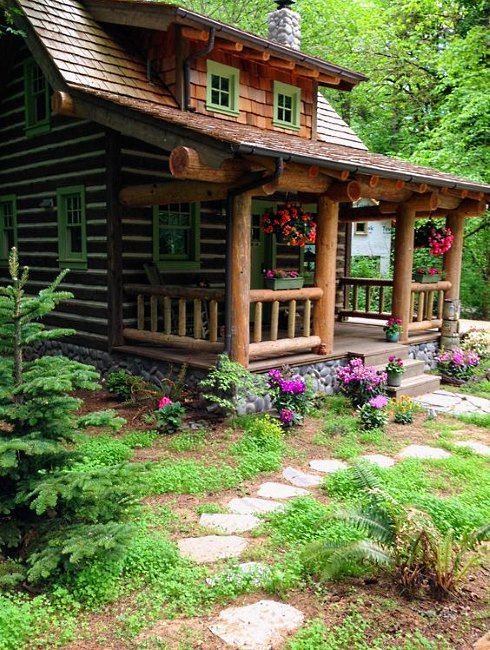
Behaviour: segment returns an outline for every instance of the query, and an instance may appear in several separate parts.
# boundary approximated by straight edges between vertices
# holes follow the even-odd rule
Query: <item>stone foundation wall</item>
[[[439,344],[437,341],[423,343],[409,346],[409,359],[421,360],[425,362],[425,370],[428,371],[435,369],[437,364],[436,363],[435,358],[439,352]]]

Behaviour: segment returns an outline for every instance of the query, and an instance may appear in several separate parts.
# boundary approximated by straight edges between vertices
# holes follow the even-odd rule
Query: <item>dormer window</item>
[[[208,60],[207,63],[207,91],[206,108],[210,111],[223,113],[233,115],[238,115],[239,111],[239,76],[240,72],[238,69]]]
[[[32,59],[25,63],[24,72],[25,98],[25,117],[26,135],[31,136],[47,132],[50,128],[50,107],[49,88],[45,77],[41,69]]]
[[[301,92],[300,88],[280,82],[274,81],[274,115],[273,124],[276,126],[289,129],[299,130],[300,126],[300,114]]]

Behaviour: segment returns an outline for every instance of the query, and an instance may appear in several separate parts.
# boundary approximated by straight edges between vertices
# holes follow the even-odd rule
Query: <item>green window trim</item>
[[[240,74],[240,70],[236,68],[213,61],[207,60],[206,108],[206,110],[235,116],[239,114]]]
[[[301,95],[301,89],[297,87],[274,80],[273,91],[273,125],[292,130],[300,130]]]
[[[0,263],[2,266],[7,265],[10,251],[13,246],[17,247],[17,199],[16,195],[4,195],[0,197]]]
[[[59,250],[59,268],[68,268],[78,270],[87,270],[86,214],[85,197],[85,186],[71,186],[57,189],[57,206]]]
[[[40,68],[32,58],[24,63],[24,86],[25,108],[25,132],[27,137],[32,137],[50,131],[50,98],[49,87],[46,79]]]
[[[200,203],[179,203],[153,207],[153,260],[159,270],[200,270]],[[161,250],[161,231],[166,231],[168,235],[164,239],[169,245],[173,244],[179,246],[183,245],[184,250],[175,252],[165,252]],[[184,222],[188,217],[188,223]],[[168,223],[162,223],[166,219]]]

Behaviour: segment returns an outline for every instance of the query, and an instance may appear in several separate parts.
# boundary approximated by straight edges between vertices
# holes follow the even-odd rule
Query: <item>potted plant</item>
[[[310,214],[302,210],[301,206],[291,203],[287,203],[281,206],[278,206],[277,211],[268,210],[262,215],[261,222],[261,227],[264,233],[276,235],[277,240],[290,246],[295,246],[302,247],[308,244],[314,244],[316,239],[316,224]]]
[[[430,267],[426,268],[422,267],[418,267],[414,273],[414,281],[420,283],[432,283],[439,282],[442,278],[441,271],[434,267]]]
[[[386,340],[390,342],[398,342],[402,331],[401,322],[399,318],[394,317],[390,317],[387,322],[383,329],[385,332]]]
[[[401,386],[402,376],[405,371],[404,365],[402,360],[394,355],[390,355],[385,370],[387,374],[387,385],[393,387],[397,387]]]
[[[272,269],[264,271],[266,288],[274,290],[293,289],[299,289],[303,287],[304,278],[296,271],[289,271],[281,269]]]
[[[440,256],[447,252],[451,247],[454,240],[454,236],[450,228],[438,226],[433,220],[430,219],[420,226],[415,229],[414,244],[416,248],[428,248],[431,255],[436,256]]]

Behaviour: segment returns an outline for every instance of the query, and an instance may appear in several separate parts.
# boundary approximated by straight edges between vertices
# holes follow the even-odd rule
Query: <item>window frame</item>
[[[274,81],[273,88],[273,125],[282,128],[292,130],[299,131],[301,126],[301,88],[278,81]],[[279,95],[291,97],[292,103],[292,121],[290,122],[279,119],[278,115],[279,103]]]
[[[51,118],[49,85],[46,77],[39,66],[34,59],[29,59],[24,64],[24,89],[25,111],[25,133],[27,137],[31,137],[45,133],[50,131],[51,123]],[[40,69],[45,79],[45,94],[46,116],[43,120],[34,120],[34,109],[33,78],[33,73],[36,68]]]
[[[57,188],[57,209],[58,231],[59,256],[58,260],[60,269],[69,268],[75,270],[87,270],[87,246],[86,223],[86,212],[85,187],[84,185]],[[81,238],[82,250],[80,254],[75,256],[68,251],[68,229],[66,207],[66,196],[80,194],[81,210]]]
[[[208,59],[206,63],[207,67],[206,94],[206,108],[208,111],[221,113],[235,116],[239,115],[240,85],[240,70],[236,68]],[[230,86],[229,92],[231,103],[231,107],[226,107],[216,104],[212,100],[212,91],[211,80],[213,74],[228,79]]]
[[[355,223],[354,234],[356,235],[367,236],[368,234],[368,222],[364,221],[362,222],[357,222]],[[363,229],[359,230],[358,227],[362,225]]]
[[[159,270],[163,271],[168,270],[200,270],[200,202],[178,202],[179,206],[188,204],[190,207],[190,237],[189,241],[191,249],[188,256],[184,258],[177,254],[160,254],[159,237],[160,226],[159,221],[159,215],[161,210],[172,204],[153,206],[153,260]]]
[[[18,242],[17,206],[17,195],[9,194],[9,195],[0,195],[0,206],[5,203],[10,203],[12,207],[12,219],[13,245],[17,248]],[[0,265],[4,266],[8,264],[10,249],[5,256],[3,253],[4,243],[4,237],[5,227],[3,210],[0,209]]]

